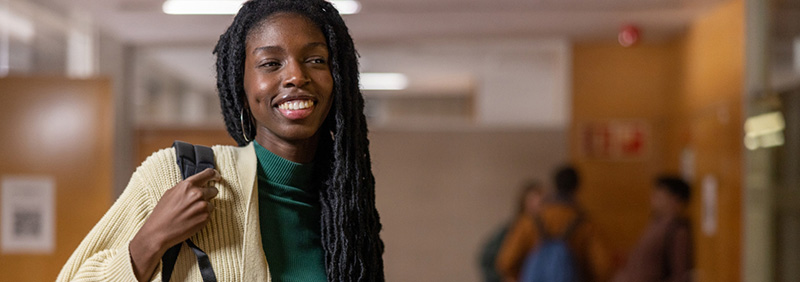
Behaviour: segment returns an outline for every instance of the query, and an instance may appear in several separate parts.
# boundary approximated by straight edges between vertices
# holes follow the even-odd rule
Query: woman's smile
[[[315,107],[315,101],[311,99],[298,99],[296,100],[287,100],[281,103],[277,107],[278,111],[286,118],[292,120],[298,120],[303,119],[311,115]]]

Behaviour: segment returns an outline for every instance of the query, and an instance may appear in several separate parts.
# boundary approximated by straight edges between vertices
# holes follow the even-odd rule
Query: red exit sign
[[[583,123],[580,127],[580,148],[582,156],[593,159],[608,160],[638,160],[644,158],[649,153],[650,139],[650,127],[645,121],[627,120],[610,120],[612,121],[592,122]]]

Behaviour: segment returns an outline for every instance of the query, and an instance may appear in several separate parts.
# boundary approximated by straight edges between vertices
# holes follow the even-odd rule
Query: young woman
[[[508,232],[521,217],[530,217],[535,216],[546,197],[545,192],[540,181],[532,180],[527,180],[520,191],[517,200],[517,208],[516,212],[509,222],[506,222],[496,230],[493,233],[489,239],[483,245],[480,256],[480,265],[484,282],[500,282],[504,280],[496,268],[496,260],[502,244]]]
[[[332,5],[322,0],[253,0],[245,3],[226,32],[221,36],[214,51],[217,56],[217,85],[227,130],[240,146],[213,146],[217,170],[206,170],[182,181],[173,148],[153,153],[134,173],[125,191],[78,247],[59,274],[58,281],[104,281],[161,280],[161,258],[168,248],[189,239],[207,253],[218,281],[383,281],[383,244],[378,235],[381,227],[375,205],[373,180],[362,97],[358,87],[357,59],[352,40],[342,19]],[[183,247],[171,275],[172,281],[202,281],[193,251]]]

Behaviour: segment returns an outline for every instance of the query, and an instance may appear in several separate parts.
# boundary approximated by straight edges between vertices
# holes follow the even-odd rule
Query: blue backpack
[[[561,236],[549,236],[545,231],[544,225],[540,217],[536,216],[536,225],[539,236],[539,243],[527,256],[522,265],[519,282],[576,282],[580,280],[576,263],[569,247],[567,241],[581,221],[581,216],[575,219]]]

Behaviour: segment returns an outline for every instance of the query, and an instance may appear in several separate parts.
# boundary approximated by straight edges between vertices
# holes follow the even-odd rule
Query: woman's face
[[[537,214],[541,206],[544,197],[543,196],[541,191],[532,190],[526,193],[525,197],[524,208],[524,212],[529,215],[533,215]]]
[[[292,13],[278,13],[269,17],[251,29],[246,40],[246,50],[244,76],[244,87],[249,107],[256,122],[258,143],[270,142],[289,143],[301,142],[309,139],[315,135],[325,119],[331,107],[333,81],[329,66],[329,53],[325,38],[319,28],[304,16]]]

